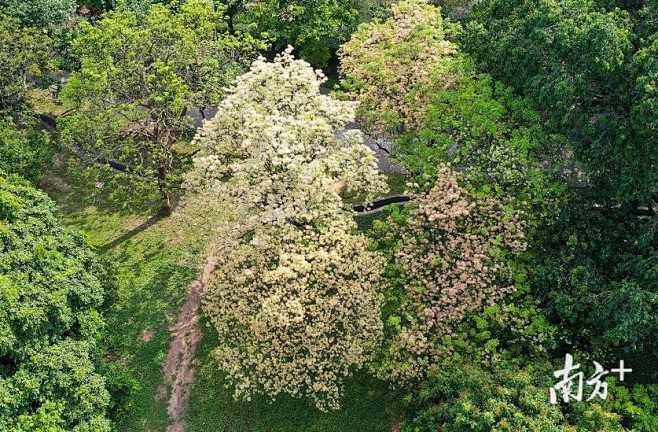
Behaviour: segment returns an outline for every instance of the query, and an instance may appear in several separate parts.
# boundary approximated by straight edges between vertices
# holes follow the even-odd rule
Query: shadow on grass
[[[168,423],[166,411],[167,399],[157,397],[157,392],[162,380],[162,364],[168,351],[170,338],[168,314],[177,309],[184,300],[189,282],[196,275],[194,269],[157,259],[143,266],[136,265],[135,271],[130,275],[123,274],[119,301],[109,320],[110,350],[113,359],[124,367],[140,383],[140,388],[131,397],[131,408],[127,416],[118,420],[119,431],[165,431]],[[146,339],[143,334],[150,334]]]
[[[99,253],[103,254],[139,234],[150,227],[154,225],[165,217],[167,216],[161,212],[156,214],[138,226],[134,228],[112,241],[103,245],[98,248]]]
[[[197,357],[200,361],[197,380],[193,389],[188,414],[188,432],[391,432],[393,423],[400,417],[401,396],[390,390],[387,384],[368,376],[365,372],[360,372],[346,382],[346,393],[341,402],[341,409],[333,412],[323,413],[317,410],[312,402],[306,399],[297,399],[289,397],[281,397],[271,404],[268,399],[261,397],[254,397],[251,402],[234,401],[232,397],[232,389],[225,387],[226,383],[222,374],[217,368],[212,358],[212,350],[219,342],[214,328],[206,326],[207,320],[204,316],[201,322],[204,333]]]

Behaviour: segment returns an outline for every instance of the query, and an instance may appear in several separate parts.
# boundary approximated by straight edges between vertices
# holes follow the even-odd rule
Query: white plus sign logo
[[[620,360],[618,369],[611,369],[611,373],[619,373],[619,379],[620,381],[624,381],[624,376],[626,372],[632,372],[632,369],[628,368],[628,369],[624,367],[624,360]]]

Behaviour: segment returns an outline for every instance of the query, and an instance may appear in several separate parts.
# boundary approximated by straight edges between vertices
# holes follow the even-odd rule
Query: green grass
[[[190,407],[188,414],[188,432],[389,432],[399,413],[396,408],[400,405],[396,394],[389,390],[386,384],[369,377],[364,373],[359,373],[346,383],[346,394],[341,403],[341,409],[335,412],[323,413],[316,409],[310,400],[286,397],[277,399],[273,404],[263,397],[254,397],[251,402],[233,401],[232,390],[226,387],[227,383],[212,358],[212,350],[218,344],[217,335],[213,328],[206,326],[207,320],[203,319],[204,336],[200,345],[197,357],[200,363],[195,384],[192,391]]]
[[[166,410],[167,400],[157,396],[162,384],[162,366],[169,348],[170,328],[186,295],[189,283],[198,273],[206,238],[198,229],[177,223],[175,218],[164,218],[144,226],[154,212],[141,214],[119,212],[88,205],[80,186],[72,188],[65,183],[69,178],[64,168],[53,171],[42,185],[60,207],[64,224],[84,235],[90,245],[98,250],[113,266],[119,285],[117,302],[108,318],[109,335],[107,360],[121,367],[139,382],[140,388],[130,397],[130,408],[117,419],[117,430],[124,432],[141,431],[165,431],[168,423]],[[348,380],[341,410],[325,414],[317,410],[309,400],[282,398],[271,404],[265,398],[255,398],[250,402],[235,402],[210,354],[219,341],[213,328],[203,326],[204,335],[197,356],[199,364],[188,413],[189,431],[278,432],[368,432],[389,431],[399,413],[395,410],[400,404],[396,396],[381,382],[362,374]],[[145,331],[153,333],[149,341],[142,338]]]
[[[63,223],[84,235],[90,245],[97,249],[113,266],[118,282],[118,298],[108,318],[108,339],[109,351],[106,358],[126,371],[139,382],[140,387],[131,397],[129,410],[117,419],[117,429],[123,432],[134,431],[165,431],[167,426],[166,398],[156,398],[157,391],[162,382],[162,366],[169,347],[170,337],[169,326],[174,319],[187,293],[189,283],[198,273],[199,256],[204,244],[198,231],[190,229],[170,218],[160,219],[147,227],[141,225],[150,218],[150,214],[129,214],[108,211],[85,205],[79,190],[66,187],[60,177],[54,181],[55,176],[66,174],[61,171],[51,174],[51,178],[44,183],[48,192],[61,207]],[[145,331],[152,332],[152,340],[143,340],[142,335]]]
[[[189,281],[193,279],[198,271],[192,264],[196,264],[198,250],[185,242],[176,245],[167,238],[170,220],[164,220],[105,253],[115,262],[119,283],[119,300],[110,321],[110,344],[115,361],[125,364],[134,377],[140,382],[141,389],[133,396],[133,405],[129,415],[119,420],[118,429],[122,431],[165,430],[168,422],[166,411],[167,398],[155,397],[162,382],[162,366],[169,348],[170,336],[169,326],[172,322],[187,293]],[[154,332],[150,341],[142,340],[143,331]]]

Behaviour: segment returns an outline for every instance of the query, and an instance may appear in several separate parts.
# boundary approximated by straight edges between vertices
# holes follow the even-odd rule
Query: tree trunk
[[[167,216],[171,215],[173,209],[172,204],[171,195],[169,191],[169,186],[167,178],[168,171],[165,166],[158,167],[158,188],[162,196],[162,206],[160,211],[160,215]]]

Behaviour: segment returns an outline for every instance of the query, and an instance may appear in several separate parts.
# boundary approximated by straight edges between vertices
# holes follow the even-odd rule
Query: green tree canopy
[[[23,25],[30,27],[34,27],[43,28],[60,24],[72,18],[76,10],[77,6],[75,0],[43,0],[35,1],[13,0],[0,0],[0,12],[4,13],[20,20]]]
[[[463,39],[463,48],[475,54],[482,68],[529,97],[547,116],[553,129],[569,136],[575,158],[584,168],[602,197],[615,199],[648,201],[649,193],[658,182],[658,148],[655,144],[655,129],[650,119],[654,97],[651,85],[655,80],[648,55],[651,48],[642,41],[648,39],[650,23],[644,23],[627,11],[615,8],[607,9],[591,0],[546,1],[516,0],[511,1],[489,0],[476,4]],[[643,30],[645,34],[639,41],[634,31]]]
[[[249,64],[250,54],[261,45],[253,38],[227,34],[222,10],[214,11],[209,2],[201,0],[189,0],[176,12],[162,5],[153,5],[144,16],[129,10],[118,10],[107,13],[96,25],[82,23],[73,47],[80,58],[82,68],[71,76],[62,92],[62,100],[74,110],[58,122],[64,144],[87,160],[111,166],[122,172],[119,176],[128,177],[130,184],[147,185],[159,191],[164,209],[171,209],[172,181],[181,165],[174,146],[187,138],[193,129],[189,113],[193,108],[199,109],[203,117],[206,108],[217,105],[223,94],[223,88]]]
[[[48,430],[57,431],[110,431],[109,421],[106,417],[110,397],[105,387],[105,381],[96,368],[100,354],[99,344],[105,330],[103,315],[110,277],[80,236],[70,233],[57,225],[55,205],[45,194],[34,189],[24,180],[0,172],[0,429],[8,431]]]
[[[404,425],[403,432],[435,432],[439,431],[466,432],[538,431],[547,432],[586,432],[638,430],[634,429],[623,429],[620,416],[609,402],[572,402],[568,408],[550,404],[548,390],[553,384],[552,367],[545,361],[523,367],[509,362],[504,362],[492,367],[483,367],[479,364],[460,361],[451,363],[445,362],[423,385],[412,405],[416,413]]]
[[[50,150],[46,143],[44,135],[40,131],[30,130],[24,131],[17,128],[10,119],[0,120],[0,169],[10,174],[18,174],[29,180],[34,182],[41,176],[43,165],[51,154]]]
[[[44,33],[35,29],[23,28],[18,20],[3,14],[0,9],[0,56],[1,60],[0,65],[0,116],[24,114],[28,111],[27,91],[35,85],[34,79],[47,81],[47,73],[50,68],[50,47],[51,41]]]
[[[319,67],[324,67],[329,59],[332,51],[336,50],[341,43],[347,40],[358,24],[360,15],[367,2],[363,0],[289,0],[285,1],[269,0],[246,1],[242,0],[217,0],[226,6],[231,30],[248,29],[258,35],[266,35],[273,43],[274,50],[279,51],[288,45],[292,45],[298,49],[302,58]]]
[[[561,332],[572,345],[591,347],[593,352],[602,353],[613,351],[629,353],[653,349],[658,356],[658,283],[658,225],[655,220],[629,218],[627,208],[606,209],[596,208],[594,199],[579,199],[575,197],[556,219],[547,225],[543,233],[544,239],[536,244],[536,263],[532,266],[537,295],[543,299],[547,313],[561,326]]]

